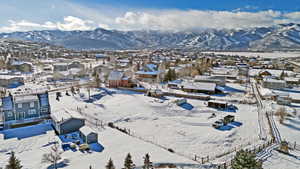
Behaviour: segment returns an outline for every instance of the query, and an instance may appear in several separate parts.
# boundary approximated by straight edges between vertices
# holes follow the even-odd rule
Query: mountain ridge
[[[267,27],[259,27],[243,29],[208,29],[196,32],[191,31],[185,32],[184,31],[178,32],[150,30],[125,31],[111,30],[107,30],[102,28],[98,28],[94,30],[84,31],[72,31],[50,30],[6,33],[0,33],[0,38],[22,40],[45,43],[62,46],[72,49],[80,50],[103,49],[137,49],[152,48],[156,49],[161,48],[197,48],[205,50],[295,50],[300,49],[300,24],[291,23],[289,24],[283,24]]]

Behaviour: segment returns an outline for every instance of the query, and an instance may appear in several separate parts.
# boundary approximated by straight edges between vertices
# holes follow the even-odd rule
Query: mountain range
[[[155,49],[162,48],[197,48],[205,50],[300,50],[300,24],[291,23],[289,24],[283,24],[267,27],[261,27],[242,29],[209,29],[193,32],[194,31],[176,32],[151,30],[139,31],[127,31],[107,30],[100,28],[89,31],[72,31],[50,30],[21,32],[5,33],[0,33],[0,39],[13,39],[22,40],[45,43],[62,46],[67,48],[80,50],[103,49],[138,49],[151,48]]]

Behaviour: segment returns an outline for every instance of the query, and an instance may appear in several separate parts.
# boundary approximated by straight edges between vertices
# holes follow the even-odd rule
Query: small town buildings
[[[140,70],[139,70],[135,73],[136,77],[136,79],[145,82],[151,82],[149,83],[159,82],[164,77],[163,75],[165,72],[163,70],[159,70],[159,67],[155,64],[147,64]]]
[[[84,126],[80,128],[79,131],[80,135],[79,133],[81,140],[82,138],[83,142],[88,144],[97,143],[98,141],[98,134],[89,127],[85,126]]]
[[[300,84],[300,79],[299,78],[291,77],[285,77],[284,80],[289,88],[290,87],[296,86]]]
[[[68,64],[68,69],[84,69],[84,65],[82,64],[78,61],[73,61],[72,63]]]
[[[269,78],[264,78],[262,82],[263,87],[273,89],[279,89],[286,88],[287,86],[285,81],[284,80],[280,80]]]
[[[197,93],[214,94],[216,93],[216,84],[214,83],[195,82],[186,82],[186,81],[182,83],[181,89],[186,92]]]
[[[13,61],[10,66],[10,70],[21,72],[26,73],[33,72],[33,67],[32,63],[28,62],[17,61]]]
[[[164,94],[162,90],[158,89],[149,89],[146,94],[148,96],[153,97],[157,97],[158,98],[163,96]]]
[[[182,87],[180,86],[183,81],[184,80],[175,80],[173,81],[168,82],[167,86],[169,87],[167,88],[175,89],[179,89]]]
[[[53,71],[59,72],[62,71],[67,71],[68,69],[68,64],[66,63],[56,63],[54,64],[53,65]]]
[[[205,76],[197,75],[196,77],[195,75],[194,81],[197,82],[201,82],[214,83],[220,86],[225,86],[226,84],[226,77],[224,76],[215,76],[217,75],[209,76]]]
[[[124,72],[118,71],[112,71],[109,75],[108,80],[108,84],[110,88],[127,87],[134,87],[135,85],[132,80],[128,77],[125,76]]]
[[[11,88],[18,87],[16,86],[24,85],[25,81],[24,83],[24,77],[20,76],[12,75],[0,75],[0,87]]]
[[[8,127],[20,124],[23,124],[35,122],[42,121],[49,118],[50,116],[50,108],[48,96],[48,92],[44,93],[27,95],[10,95],[3,98],[2,99],[2,108],[1,106],[2,111],[0,114],[4,120],[3,119],[4,124]]]
[[[282,105],[290,105],[292,101],[292,100],[289,96],[288,94],[282,94],[282,93],[278,95],[276,99],[277,103],[277,104]]]
[[[109,57],[103,54],[95,54],[95,57],[96,61],[103,60],[105,60],[109,58]]]
[[[51,113],[51,117],[53,121],[52,125],[53,125],[54,128],[58,135],[62,135],[74,132],[79,131],[79,129],[85,125],[85,120],[78,112],[67,110],[61,110],[59,111],[54,111]]]

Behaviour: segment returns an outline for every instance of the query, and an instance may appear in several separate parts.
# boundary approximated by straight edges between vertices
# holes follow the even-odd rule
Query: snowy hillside
[[[6,33],[0,34],[0,38],[8,38],[38,42],[44,42],[52,44],[66,46],[64,47],[75,49],[130,49],[153,48],[168,48],[181,47],[200,48],[206,50],[294,50],[300,47],[300,24],[282,24],[277,26],[252,28],[240,30],[220,30],[214,29],[204,30],[200,32],[173,32],[151,31],[123,31],[107,30],[100,28],[90,31],[65,31],[55,30],[22,32]]]

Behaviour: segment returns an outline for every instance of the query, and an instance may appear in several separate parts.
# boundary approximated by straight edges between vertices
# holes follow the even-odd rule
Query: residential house
[[[58,72],[63,71],[67,71],[68,69],[68,64],[66,63],[55,63],[57,64],[53,64],[53,71]]]
[[[214,83],[220,86],[225,86],[226,84],[226,77],[224,76],[212,75],[214,76],[205,76],[197,75],[196,77],[195,75],[194,81],[197,82],[201,82]]]
[[[286,88],[287,86],[286,82],[284,80],[280,80],[269,78],[264,78],[262,82],[263,87],[273,89],[279,89]]]
[[[2,114],[4,121],[5,125],[10,126],[27,123],[33,122],[42,121],[49,118],[50,117],[50,113],[51,111],[48,97],[48,93],[44,93],[27,95],[10,95],[3,98],[2,99]]]
[[[0,75],[0,87],[11,88],[18,87],[16,86],[24,85],[25,81],[24,83],[24,77],[20,76],[12,75]]]
[[[188,82],[186,81],[182,83],[181,89],[186,92],[197,93],[214,94],[216,93],[216,84],[214,83],[195,82]]]
[[[124,72],[118,71],[112,71],[109,75],[108,80],[108,84],[110,88],[127,87],[134,87],[135,85],[131,79],[129,77],[125,76]]]
[[[74,132],[79,131],[79,129],[85,125],[85,120],[78,112],[67,110],[60,110],[58,111],[54,111],[51,113],[51,117],[53,121],[52,125],[53,125],[54,128],[58,135],[62,135]]]

